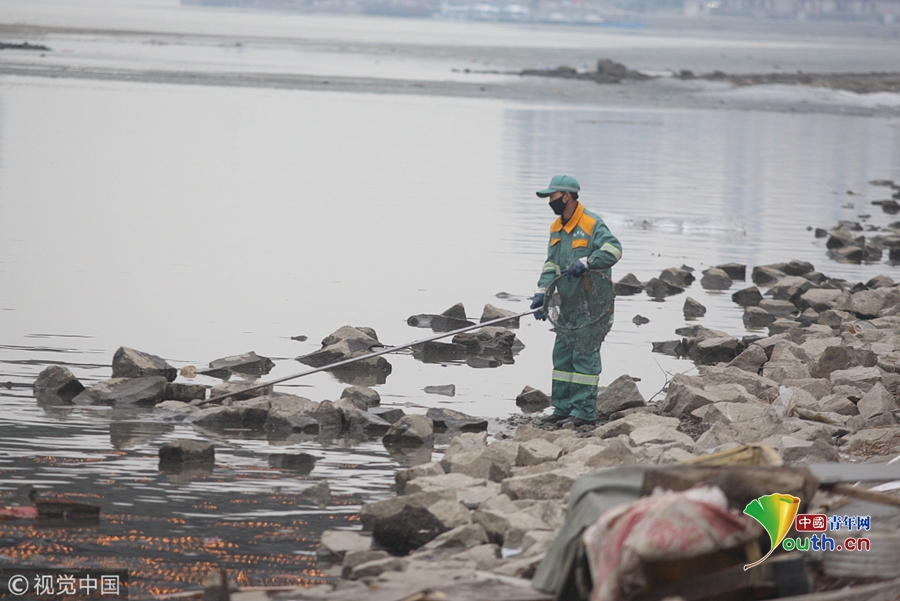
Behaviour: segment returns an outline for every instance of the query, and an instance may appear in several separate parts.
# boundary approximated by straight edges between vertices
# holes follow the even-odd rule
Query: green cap
[[[548,188],[537,192],[536,193],[538,197],[547,197],[556,192],[574,192],[576,193],[580,191],[580,187],[576,179],[567,175],[555,175],[552,179]]]

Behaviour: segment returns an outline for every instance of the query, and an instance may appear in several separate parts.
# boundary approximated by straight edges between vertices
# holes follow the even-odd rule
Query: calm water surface
[[[854,266],[832,263],[806,226],[829,227],[839,220],[870,214],[869,224],[893,221],[868,203],[888,196],[868,180],[900,178],[900,121],[810,114],[530,105],[488,100],[71,81],[5,77],[0,82],[0,381],[12,383],[0,391],[0,502],[26,482],[63,497],[100,502],[106,517],[98,529],[43,529],[7,522],[0,525],[0,561],[131,568],[142,594],[178,590],[202,582],[211,566],[225,565],[242,584],[306,584],[327,578],[311,557],[323,528],[354,528],[359,503],[387,496],[396,465],[424,458],[392,457],[378,441],[255,438],[246,432],[216,434],[173,423],[147,409],[38,406],[28,387],[47,365],[65,364],[87,385],[109,377],[112,354],[121,344],[158,354],[179,368],[250,350],[275,359],[274,378],[304,370],[293,358],[317,349],[322,338],[344,324],[373,326],[385,344],[402,344],[429,334],[405,325],[409,314],[439,312],[460,300],[475,319],[486,302],[523,312],[542,264],[551,212],[534,194],[555,173],[568,172],[580,179],[585,204],[602,215],[626,248],[615,279],[632,272],[645,281],[664,268],[686,264],[698,269],[730,260],[755,265],[795,258],[812,261],[821,272],[859,282],[879,273],[900,277],[888,264]],[[512,365],[478,370],[462,365],[425,365],[406,355],[390,356],[394,371],[378,389],[383,402],[415,413],[441,406],[498,419],[518,411],[513,400],[526,384],[549,391],[552,332],[532,319],[517,332],[525,347]],[[649,398],[665,384],[665,372],[687,371],[692,364],[650,353],[650,341],[669,339],[682,324],[683,294],[658,304],[643,296],[618,299],[616,324],[604,347],[604,384],[624,373],[641,378],[640,389]],[[157,472],[157,448],[176,437],[213,440],[218,448],[213,474],[168,475]],[[710,308],[701,324],[746,335],[730,294],[705,292],[696,285],[686,292]],[[318,401],[337,398],[346,384],[319,373],[279,388]],[[320,457],[314,470],[305,476],[271,467],[269,455],[302,451]],[[327,507],[319,507],[307,492],[325,479],[333,492]],[[452,398],[424,394],[424,386],[453,383],[458,393]],[[639,328],[630,321],[638,313],[652,320]]]

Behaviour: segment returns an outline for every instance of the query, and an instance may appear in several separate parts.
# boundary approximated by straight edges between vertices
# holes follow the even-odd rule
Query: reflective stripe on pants
[[[599,349],[591,353],[578,353],[560,341],[557,336],[553,351],[553,363],[552,402],[555,414],[570,416],[593,422],[596,418],[597,386],[602,367]]]

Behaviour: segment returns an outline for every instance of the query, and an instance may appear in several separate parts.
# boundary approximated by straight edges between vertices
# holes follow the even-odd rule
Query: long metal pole
[[[233,396],[271,386],[308,375],[344,366],[367,359],[373,358],[412,347],[483,327],[490,326],[529,315],[542,309],[536,308],[531,310],[465,327],[399,346],[387,347],[380,350],[364,355],[347,359],[292,375],[282,377],[263,383],[258,384],[233,392],[217,396],[200,403],[202,405],[220,401]]]

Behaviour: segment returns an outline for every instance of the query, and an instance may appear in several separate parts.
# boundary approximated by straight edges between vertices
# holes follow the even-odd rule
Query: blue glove
[[[543,308],[544,302],[544,293],[536,293],[533,298],[530,308],[533,309]],[[547,318],[543,310],[541,310],[534,313],[535,319],[545,321]]]
[[[587,266],[584,262],[580,260],[576,260],[569,264],[566,270],[567,279],[571,279],[571,277],[582,277],[587,270]]]

